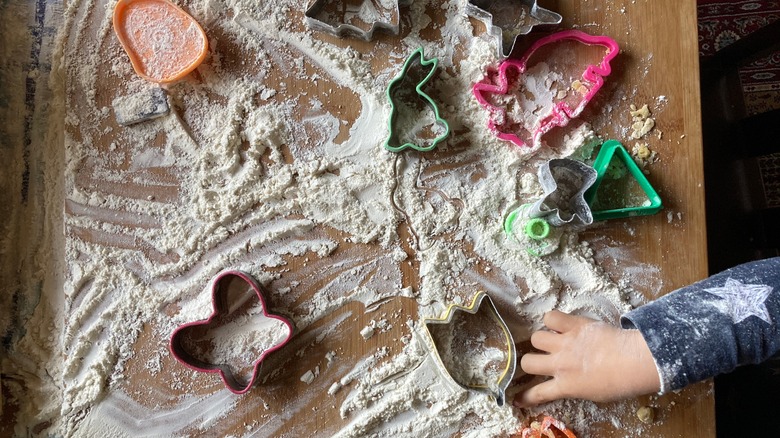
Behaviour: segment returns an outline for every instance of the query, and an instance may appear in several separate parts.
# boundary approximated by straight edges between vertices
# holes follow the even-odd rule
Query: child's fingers
[[[553,310],[544,314],[543,321],[546,327],[557,332],[565,332],[571,330],[575,325],[576,320],[574,316],[555,310]]]
[[[557,390],[557,382],[553,379],[540,383],[517,395],[512,403],[518,407],[526,407],[536,405],[561,398]]]
[[[522,356],[520,363],[521,369],[528,374],[548,376],[552,376],[553,372],[550,361],[550,356],[546,354],[540,354],[530,353]]]
[[[588,318],[569,314],[555,310],[545,313],[543,318],[543,322],[548,329],[561,333],[570,331],[576,327],[592,320]]]
[[[560,341],[560,335],[552,332],[541,330],[533,333],[530,339],[532,346],[540,350],[547,352],[553,352],[558,350],[558,346]]]

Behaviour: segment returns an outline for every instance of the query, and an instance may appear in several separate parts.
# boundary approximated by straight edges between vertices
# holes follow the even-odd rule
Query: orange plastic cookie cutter
[[[528,426],[523,428],[520,432],[519,438],[576,438],[573,432],[566,427],[562,422],[549,416],[545,416],[541,423],[534,421]]]
[[[195,69],[203,60],[207,54],[208,40],[201,26],[186,12],[167,0],[120,0],[115,7],[113,15],[113,26],[118,39],[129,56],[134,69],[138,75],[149,81],[162,84],[170,83],[179,80]]]

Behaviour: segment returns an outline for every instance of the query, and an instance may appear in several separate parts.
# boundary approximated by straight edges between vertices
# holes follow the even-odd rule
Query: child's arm
[[[738,266],[693,285],[681,289],[628,313],[621,318],[622,329],[589,319],[553,312],[546,314],[544,322],[551,331],[535,332],[531,339],[533,346],[549,354],[526,354],[521,361],[521,367],[530,374],[548,375],[553,378],[530,389],[517,398],[518,405],[529,405],[562,398],[582,398],[597,401],[621,399],[657,391],[666,392],[729,371],[742,364],[762,362],[780,349],[780,257]]]

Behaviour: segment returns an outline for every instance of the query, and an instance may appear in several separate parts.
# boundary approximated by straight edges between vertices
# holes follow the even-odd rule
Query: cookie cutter
[[[585,194],[585,198],[592,209],[598,202],[598,190],[606,178],[617,178],[623,175],[610,175],[615,171],[609,167],[614,157],[618,157],[639,185],[647,198],[645,205],[633,207],[626,207],[592,211],[595,220],[602,220],[655,214],[662,209],[662,202],[660,197],[637,164],[619,141],[609,140],[602,145],[593,165],[597,174],[596,180],[592,186]]]
[[[191,15],[169,0],[119,0],[114,7],[112,22],[116,36],[130,59],[133,68],[139,76],[149,81],[162,84],[168,84],[180,80],[199,66],[208,54],[208,39],[202,27]]]
[[[219,273],[212,282],[212,300],[213,312],[207,319],[189,323],[179,326],[173,333],[170,339],[170,349],[173,356],[184,365],[196,371],[208,373],[218,373],[226,387],[235,394],[242,394],[248,392],[257,378],[261,364],[268,354],[280,349],[289,342],[292,337],[294,329],[292,323],[284,317],[273,315],[268,312],[261,288],[251,275],[242,271],[229,270]],[[284,324],[287,330],[287,334],[282,341],[263,351],[253,363],[253,369],[250,379],[245,385],[240,383],[226,364],[209,363],[197,358],[186,349],[184,345],[186,331],[194,327],[209,325],[222,314],[230,313],[229,304],[226,293],[222,293],[221,282],[232,277],[238,277],[251,286],[262,307],[262,317],[277,320]]]
[[[448,122],[440,116],[438,107],[432,98],[426,93],[422,89],[433,76],[438,65],[438,58],[425,59],[423,48],[421,46],[408,57],[400,73],[389,84],[386,91],[386,95],[390,103],[391,111],[388,124],[389,136],[384,145],[387,150],[393,152],[400,152],[408,148],[423,152],[431,150],[448,137],[450,129]],[[403,91],[402,86],[409,76],[409,71],[413,69],[425,69],[429,70],[423,79],[418,82],[414,89],[415,94],[434,112],[435,124],[443,128],[443,133],[435,137],[429,145],[421,146],[412,141],[402,142],[398,137],[396,124],[399,113],[395,100],[397,92]]]
[[[508,327],[500,315],[495,305],[489,296],[484,291],[480,291],[475,294],[470,304],[466,305],[450,304],[440,318],[423,318],[424,325],[432,345],[431,349],[435,357],[439,367],[443,372],[444,376],[463,388],[473,390],[487,394],[495,398],[498,406],[503,406],[505,402],[506,391],[514,375],[516,367],[516,351],[514,341]],[[474,315],[481,309],[483,302],[485,302],[492,318],[501,329],[506,347],[506,364],[499,374],[494,384],[483,385],[479,384],[468,385],[455,380],[447,369],[438,351],[433,335],[430,330],[429,325],[448,324],[452,323],[455,312],[460,311]]]
[[[517,43],[519,36],[529,34],[534,26],[541,25],[559,24],[562,20],[562,16],[554,12],[538,6],[536,0],[469,0],[466,6],[466,14],[483,22],[489,34],[497,40],[497,54],[499,59],[508,58],[512,53]],[[510,11],[516,14],[518,10],[520,14],[519,21],[515,23],[508,23],[507,18],[512,18]],[[512,41],[508,51],[505,37]]]
[[[368,41],[372,40],[374,32],[378,30],[383,30],[393,35],[397,35],[399,31],[400,14],[397,0],[392,1],[393,6],[389,8],[385,8],[382,1],[372,0],[363,0],[357,12],[351,15],[359,19],[359,13],[364,11],[366,7],[375,7],[377,15],[381,15],[380,9],[390,13],[391,17],[389,21],[373,21],[369,30],[365,30],[357,26],[347,23],[347,14],[352,11],[347,11],[346,6],[347,2],[343,2],[344,6],[344,22],[334,23],[327,20],[328,16],[326,9],[327,4],[335,0],[316,0],[305,12],[305,21],[308,27],[314,30],[331,34],[341,38],[347,36],[351,35],[363,40]]]
[[[576,438],[573,432],[567,428],[563,422],[549,416],[545,416],[541,423],[536,421],[532,422],[529,426],[524,427],[521,431],[520,438]]]
[[[488,127],[502,140],[510,141],[520,147],[528,146],[535,149],[541,146],[541,137],[554,128],[565,126],[572,119],[578,117],[585,107],[603,85],[605,77],[612,73],[610,63],[620,51],[616,41],[606,36],[593,36],[577,30],[568,30],[553,34],[536,41],[521,59],[508,58],[501,63],[494,75],[489,74],[472,87],[473,94],[481,106],[488,110],[491,116],[488,121]],[[574,107],[564,99],[555,102],[550,112],[541,119],[536,126],[522,126],[530,135],[523,138],[511,128],[505,109],[491,104],[488,100],[488,95],[506,95],[510,93],[510,85],[508,70],[515,70],[521,75],[525,72],[529,61],[536,51],[547,45],[566,40],[572,40],[588,45],[600,45],[607,49],[606,54],[598,65],[588,65],[581,77],[582,81],[578,86],[576,92],[583,97]],[[491,76],[495,76],[495,84]]]
[[[508,238],[515,242],[525,249],[531,255],[538,257],[542,257],[550,254],[557,250],[560,245],[560,240],[563,233],[563,228],[557,227],[552,227],[548,221],[542,217],[530,217],[529,213],[531,204],[524,204],[519,207],[510,209],[510,213],[506,217],[504,223],[504,231]]]
[[[593,215],[589,204],[585,199],[585,193],[597,181],[597,170],[579,161],[566,158],[560,159],[553,159],[543,163],[538,169],[538,177],[544,193],[543,197],[531,204],[528,213],[529,217],[534,218],[545,217],[552,226],[561,226],[566,224],[583,225],[590,225],[593,221]]]

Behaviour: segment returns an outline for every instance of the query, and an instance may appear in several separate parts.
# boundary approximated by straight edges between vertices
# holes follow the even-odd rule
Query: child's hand
[[[549,354],[531,353],[522,356],[521,367],[526,373],[553,377],[548,380],[532,387],[515,398],[515,405],[528,406],[564,398],[579,398],[595,401],[609,401],[627,398],[659,391],[660,381],[653,358],[640,332],[636,330],[625,330],[588,318],[570,315],[557,311],[546,313],[543,320],[549,331],[537,331],[531,337],[532,346]]]

